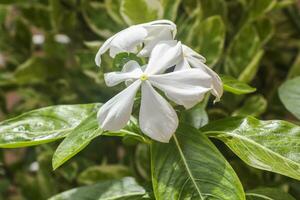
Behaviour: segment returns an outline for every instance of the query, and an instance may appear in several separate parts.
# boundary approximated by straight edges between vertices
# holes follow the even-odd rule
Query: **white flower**
[[[200,69],[204,72],[202,73],[207,73],[210,77],[211,75],[212,83],[212,89],[211,93],[216,97],[215,102],[219,101],[223,93],[223,85],[221,80],[217,73],[216,73],[206,65],[205,66],[206,59],[202,56],[187,46],[186,45],[182,45],[182,51],[183,53],[180,61],[177,65],[176,64],[175,71],[180,70],[190,69],[191,67]]]
[[[108,39],[104,43],[100,48],[97,53],[95,59],[96,64],[100,67],[101,61],[101,55],[105,53],[109,49],[110,56],[113,57],[119,53],[124,52],[138,53],[139,47],[140,49],[144,43],[143,49],[139,52],[139,56],[149,56],[154,46],[159,42],[165,40],[171,40],[175,38],[176,32],[176,25],[172,22],[168,20],[159,20],[151,22],[137,25],[130,26],[130,27],[119,32]]]
[[[132,111],[135,95],[141,86],[141,102],[139,116],[139,122],[142,132],[155,140],[162,142],[168,142],[178,126],[178,118],[176,112],[171,106],[154,88],[158,88],[172,101],[187,108],[191,108],[203,99],[206,92],[211,91],[211,77],[200,69],[195,68],[183,69],[178,71],[162,74],[167,69],[173,66],[180,61],[182,53],[182,47],[180,42],[172,41],[158,43],[153,49],[150,57],[149,62],[144,71],[135,61],[130,61],[126,63],[122,72],[113,72],[105,74],[105,81],[108,86],[114,86],[122,82],[128,81],[132,82],[128,87],[104,104],[100,109],[98,113],[98,119],[101,127],[105,130],[115,131],[119,130],[125,126],[129,120]]]

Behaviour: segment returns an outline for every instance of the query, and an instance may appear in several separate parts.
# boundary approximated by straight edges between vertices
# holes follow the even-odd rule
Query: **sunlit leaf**
[[[245,94],[252,93],[256,91],[256,88],[254,88],[245,83],[233,78],[233,77],[223,75],[221,78],[223,83],[223,87],[225,91],[236,94],[240,95],[241,94]]]
[[[120,11],[123,18],[128,25],[130,25],[148,22],[154,20],[159,19],[161,18],[163,13],[163,9],[161,4],[159,0],[122,0]]]
[[[300,77],[296,77],[296,78],[287,81],[279,87],[279,96],[282,102],[287,109],[294,115],[299,119],[300,119],[300,86],[299,88],[300,82]]]
[[[72,130],[79,124],[88,117],[91,112],[99,107],[99,104],[84,104],[80,105],[67,105],[53,106],[39,109],[28,112],[14,118],[6,120],[0,123],[0,148],[12,148],[36,145],[53,141],[64,137],[68,132]]]
[[[154,194],[156,199],[206,199],[212,197],[215,199],[220,199],[243,200],[245,197],[241,183],[230,165],[213,144],[209,141],[207,137],[191,127],[182,125],[168,144],[154,142],[151,148],[152,170],[152,177]]]
[[[290,195],[291,194],[286,193],[280,189],[276,188],[257,188],[259,189],[254,189],[246,192],[246,199],[249,200],[296,200],[295,198]]]
[[[132,177],[128,177],[118,180],[106,181],[100,182],[94,185],[76,188],[66,191],[51,198],[48,200],[106,200],[140,200],[146,193],[145,189],[142,188]]]
[[[300,127],[288,122],[277,120],[261,121],[251,117],[244,118],[242,117],[234,117],[232,118],[228,118],[210,123],[201,129],[202,132],[208,136],[216,138],[221,140],[237,155],[245,162],[252,167],[277,173],[300,180],[300,158],[299,154],[300,150]]]

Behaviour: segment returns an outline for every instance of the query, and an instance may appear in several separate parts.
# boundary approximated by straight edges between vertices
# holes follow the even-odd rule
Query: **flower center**
[[[142,74],[140,77],[140,80],[144,81],[148,80],[148,76],[146,74]]]

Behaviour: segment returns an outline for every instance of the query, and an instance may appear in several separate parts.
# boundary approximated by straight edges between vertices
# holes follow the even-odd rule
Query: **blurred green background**
[[[286,111],[278,97],[278,87],[286,80],[300,75],[300,1],[294,0],[115,0],[102,0],[98,1],[84,0],[0,0],[0,121],[27,111],[50,105],[104,102],[117,93],[121,87],[107,88],[103,80],[103,73],[114,69],[114,64],[107,55],[103,56],[102,69],[95,67],[94,56],[104,40],[113,34],[130,25],[163,18],[172,20],[178,25],[178,35],[177,39],[190,46],[207,58],[207,64],[217,72],[234,77],[257,88],[257,92],[250,95],[236,95],[225,93],[220,103],[213,105],[210,100],[207,111],[211,120],[233,115],[251,115],[265,119],[283,119],[300,124],[297,120]],[[147,146],[115,138],[102,138],[93,141],[87,148],[62,167],[53,172],[51,165],[51,157],[58,143],[47,144],[23,149],[0,149],[0,199],[24,199],[35,200],[46,199],[60,192],[79,185],[87,185],[98,181],[132,175],[145,185],[149,184],[149,158]],[[215,141],[238,174],[246,190],[261,186],[278,187],[300,198],[300,183],[292,179],[273,173],[260,171],[249,167],[243,163],[222,144]]]

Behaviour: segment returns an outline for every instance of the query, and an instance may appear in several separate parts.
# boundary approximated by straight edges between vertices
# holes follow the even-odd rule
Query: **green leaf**
[[[265,44],[271,39],[275,32],[275,30],[274,26],[272,22],[269,18],[262,18],[264,19],[257,20],[255,24],[256,29],[259,35],[260,40],[263,46]]]
[[[300,119],[300,86],[299,88],[300,82],[300,76],[293,79],[289,80],[282,84],[279,88],[279,95],[280,99],[286,108],[288,110],[295,116],[299,119]]]
[[[259,189],[254,189],[247,192],[246,194],[247,200],[297,200],[289,194],[277,188],[257,188]]]
[[[243,27],[237,34],[234,38],[230,45],[228,49],[228,53],[225,62],[225,71],[227,75],[230,75],[236,78],[240,76],[240,75],[253,60],[259,49],[261,44],[259,36],[254,26],[250,24],[247,24],[243,26]]]
[[[15,82],[13,75],[10,73],[5,73],[1,71],[0,72],[0,85],[1,87],[8,86],[16,83]]]
[[[75,2],[74,1],[70,1],[67,3],[63,3],[59,0],[51,0],[49,1],[50,7],[50,14],[52,26],[55,32],[60,33],[60,32],[64,32],[70,34],[74,34],[74,32],[76,25],[77,21],[76,16],[77,18],[77,13],[73,10],[68,7],[73,7],[77,6]]]
[[[90,3],[89,1],[85,1],[83,2],[82,13],[85,21],[92,31],[102,37],[107,38],[119,31],[122,27],[113,21],[111,17],[108,14],[106,7],[106,5],[102,3],[94,2]]]
[[[232,117],[210,123],[201,129],[202,132],[208,136],[216,138],[221,140],[237,155],[245,162],[252,167],[277,173],[300,180],[300,158],[299,154],[300,150],[300,127],[288,122],[279,120],[260,121],[252,117],[243,118],[241,117]]]
[[[132,53],[123,52],[118,54],[117,54],[113,60],[113,67],[118,71],[122,70],[123,66],[129,61],[132,60],[137,61],[141,66],[143,63],[143,62],[136,54]]]
[[[177,17],[177,13],[179,6],[181,2],[181,0],[161,0],[161,3],[164,10],[164,18],[167,19],[174,21],[175,21],[176,17]]]
[[[122,179],[118,180],[105,181],[97,183],[97,184],[89,186],[75,188],[64,192],[53,197],[48,200],[109,200],[137,200],[142,199],[146,192],[132,177],[127,177]]]
[[[192,127],[184,125],[181,125],[172,139],[168,144],[153,142],[151,149],[152,175],[153,188],[156,200],[175,199],[207,199],[209,198],[218,199],[243,200],[245,197],[241,183],[233,170],[226,160],[213,144],[209,140],[206,136],[202,134]]]
[[[119,10],[121,6],[121,1],[123,0],[105,0],[105,5],[108,13],[114,21],[121,25],[125,24],[124,23],[124,22],[120,13]]]
[[[29,146],[36,145],[49,142],[65,137],[67,133],[75,128],[79,124],[88,117],[91,112],[98,109],[99,104],[84,104],[80,105],[68,105],[52,106],[31,111],[14,118],[6,120],[0,123],[0,148],[12,148]]]
[[[116,132],[109,132],[111,131],[104,132],[99,126],[97,118],[97,114],[98,110],[94,109],[96,110],[91,111],[89,116],[76,127],[70,131],[66,138],[62,141],[56,150],[53,156],[52,165],[54,170],[61,166],[63,164],[86,147],[93,139],[101,135],[111,136],[115,136],[128,137],[141,141],[146,141],[142,136],[131,131],[132,129],[132,120],[128,123],[127,127]]]
[[[300,54],[299,52],[294,62],[291,67],[287,76],[288,79],[295,78],[293,77],[300,76]]]
[[[102,166],[93,166],[88,168],[79,174],[78,179],[78,183],[86,185],[90,185],[100,181],[112,179],[119,179],[131,175],[130,169],[126,167],[121,165],[104,165]]]
[[[241,107],[232,114],[234,116],[248,116],[250,115],[255,117],[259,116],[265,112],[267,108],[267,100],[261,95],[255,95],[246,99],[246,101],[244,102],[242,107]]]
[[[24,5],[20,7],[21,12],[25,19],[26,19],[32,24],[38,27],[46,30],[49,31],[51,30],[51,24],[49,8],[46,6],[38,4],[34,4],[30,5],[30,4],[28,5]]]
[[[52,78],[56,78],[60,76],[62,71],[62,66],[59,66],[63,63],[58,62],[54,59],[39,57],[33,57],[29,59],[24,63],[18,67],[14,74],[14,78],[17,83],[20,84],[32,84],[41,83],[47,81],[47,80]]]
[[[181,111],[180,120],[183,124],[184,123],[188,124],[197,129],[207,124],[209,120],[208,115],[205,109],[206,109],[207,103],[209,98],[208,97],[210,96],[207,96],[204,101],[201,102],[196,105],[192,108],[187,110],[184,110],[182,113]]]
[[[248,15],[249,20],[254,20],[266,13],[270,11],[275,6],[277,1],[275,0],[258,0],[260,1],[255,0],[251,0],[249,1],[248,2]]]
[[[53,156],[52,165],[54,170],[56,169],[87,146],[92,140],[103,133],[103,131],[99,126],[97,120],[97,112],[95,109],[91,114],[76,127],[70,131],[70,132],[64,140],[60,144],[56,150]]]
[[[129,25],[143,23],[155,20],[161,18],[163,14],[163,9],[161,4],[159,0],[122,0],[120,11],[123,18],[125,22]]]
[[[206,57],[208,66],[212,66],[216,64],[216,63],[219,59],[222,53],[224,45],[225,35],[225,26],[220,16],[213,16],[208,18],[200,23],[195,23],[195,25],[193,28],[192,36],[191,37],[191,41],[193,45],[200,53]]]
[[[201,10],[202,18],[204,19],[208,17],[215,16],[213,15],[218,15],[225,19],[227,18],[227,6],[225,1],[223,0],[199,0],[199,1],[201,5]]]
[[[253,58],[250,62],[245,68],[239,76],[238,79],[243,82],[248,83],[252,81],[256,75],[260,65],[260,61],[262,58],[264,54],[264,50],[260,50],[255,54]]]
[[[221,78],[223,83],[223,87],[225,91],[233,93],[238,95],[243,94],[247,94],[252,93],[256,91],[256,88],[254,88],[245,83],[233,78],[233,77],[222,75]]]

